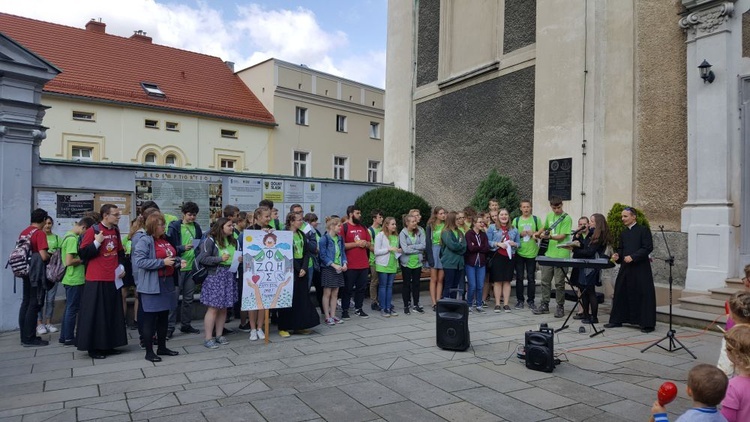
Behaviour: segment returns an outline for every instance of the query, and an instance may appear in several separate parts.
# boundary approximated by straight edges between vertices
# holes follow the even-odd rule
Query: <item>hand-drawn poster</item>
[[[243,235],[243,264],[244,268],[241,310],[253,310],[287,308],[292,306],[293,286],[293,272],[292,231],[278,231],[268,232],[257,230],[244,230]]]

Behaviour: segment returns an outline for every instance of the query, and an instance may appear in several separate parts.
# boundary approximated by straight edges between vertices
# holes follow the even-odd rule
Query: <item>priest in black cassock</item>
[[[611,258],[621,265],[615,284],[613,304],[609,323],[604,326],[608,328],[619,327],[624,323],[640,326],[642,332],[646,333],[654,331],[656,319],[656,301],[653,277],[649,255],[653,249],[652,233],[649,229],[636,223],[636,211],[629,207],[623,210],[621,216],[622,221],[626,227],[621,234],[619,248]]]

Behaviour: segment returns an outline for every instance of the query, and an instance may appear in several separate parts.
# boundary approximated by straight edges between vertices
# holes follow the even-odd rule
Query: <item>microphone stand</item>
[[[641,351],[642,354],[652,347],[657,346],[666,351],[671,352],[677,351],[683,349],[695,359],[697,358],[688,348],[675,337],[676,332],[673,328],[673,314],[672,310],[673,296],[673,276],[672,272],[675,258],[671,254],[664,230],[664,225],[659,226],[667,251],[668,258],[662,259],[664,261],[669,264],[669,329],[666,335],[642,350]],[[664,347],[659,343],[668,339],[668,347]],[[675,343],[679,344],[678,348]]]

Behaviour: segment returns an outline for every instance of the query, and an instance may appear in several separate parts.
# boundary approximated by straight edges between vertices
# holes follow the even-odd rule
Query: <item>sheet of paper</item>
[[[123,287],[123,280],[122,278],[125,271],[125,269],[123,265],[118,265],[118,266],[115,270],[115,285],[118,290],[122,287]]]
[[[305,224],[305,225],[301,230],[304,234],[308,234],[311,230],[313,230],[312,226],[309,224]]]
[[[512,247],[509,242],[504,242],[504,247],[506,250],[508,254],[509,259],[512,259],[513,252],[512,251]]]
[[[235,251],[233,256],[231,265],[230,266],[229,271],[233,273],[236,273],[238,269],[240,264],[239,259],[242,255],[242,251]]]

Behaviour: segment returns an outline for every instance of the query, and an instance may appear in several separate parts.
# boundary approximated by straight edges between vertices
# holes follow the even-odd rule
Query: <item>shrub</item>
[[[612,247],[615,252],[618,248],[620,243],[620,236],[625,227],[621,219],[621,212],[629,206],[619,203],[615,203],[610,210],[607,216],[607,222],[610,232],[612,243]],[[636,219],[637,223],[650,229],[649,223],[642,211],[634,207],[630,207],[635,209],[636,213]]]
[[[520,215],[519,205],[520,201],[517,188],[510,178],[499,174],[495,168],[489,174],[486,179],[479,183],[476,189],[475,194],[470,204],[473,207],[477,210],[487,210],[489,200],[493,198],[497,199],[501,208],[507,208],[513,218]]]
[[[392,216],[396,219],[399,230],[402,226],[402,215],[407,213],[412,209],[419,209],[421,213],[422,217],[420,225],[424,226],[430,215],[430,205],[421,197],[408,191],[393,187],[383,187],[368,191],[355,200],[355,205],[360,208],[362,215],[362,224],[369,227],[372,223],[371,212],[375,209],[381,210],[384,217]]]

